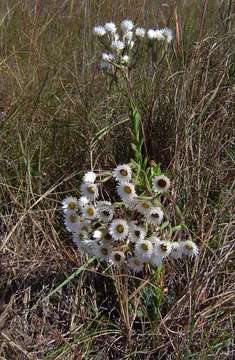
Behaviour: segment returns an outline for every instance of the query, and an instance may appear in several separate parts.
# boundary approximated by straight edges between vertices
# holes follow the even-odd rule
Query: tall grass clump
[[[233,2],[229,0],[196,2],[126,1],[111,2],[59,0],[29,2],[4,0],[0,4],[0,224],[0,358],[7,359],[174,359],[233,359],[234,247],[233,199],[234,183],[234,142],[233,138],[234,50]],[[96,251],[90,255],[78,244],[73,243],[74,234],[67,231],[62,223],[61,203],[69,194],[77,207],[80,222],[91,204],[82,204],[81,195],[90,176],[95,176],[94,187],[98,187],[99,197],[94,201],[97,218],[89,223],[95,236],[111,231],[112,222],[120,218],[128,222],[128,237],[114,241],[111,249],[120,252],[121,266],[114,265],[115,258],[100,261]],[[138,250],[137,242],[129,240],[129,223],[147,233],[144,241],[153,234],[169,245],[191,239],[199,247],[199,256],[173,259],[172,253],[162,259],[160,266],[151,265],[149,261],[142,261],[142,271],[136,272],[128,266],[128,261]],[[131,208],[123,195],[123,183],[117,177],[120,163],[132,175],[127,181],[135,200],[158,208],[158,224],[147,223],[148,214],[142,214],[135,206]],[[120,24],[124,19],[133,19],[134,27],[130,30],[131,22],[125,22],[119,27],[119,41],[125,41],[125,46],[119,54],[107,33],[100,37],[93,28],[108,23]],[[156,191],[156,178],[160,176],[170,180],[170,187],[163,193]],[[173,40],[169,42],[157,39],[155,30],[172,29]],[[107,223],[99,218],[96,201],[105,204],[105,212],[111,220]],[[68,205],[71,199],[63,203],[67,226]],[[103,244],[103,239],[87,238],[99,246]]]

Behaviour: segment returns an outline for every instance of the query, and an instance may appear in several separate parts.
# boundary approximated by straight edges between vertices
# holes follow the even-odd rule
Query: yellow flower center
[[[194,249],[193,248],[192,245],[188,244],[187,245],[186,243],[185,248],[190,251]]]
[[[88,185],[87,187],[87,191],[92,194],[96,193],[95,192],[94,187],[92,185]]]
[[[167,250],[168,249],[166,244],[161,244],[160,247],[163,252],[166,252]]]
[[[87,213],[89,216],[93,216],[94,214],[94,209],[90,207],[91,208],[87,208]]]
[[[102,255],[107,256],[108,254],[108,249],[103,247],[102,249],[101,247],[101,251]]]
[[[149,249],[147,244],[143,243],[142,245],[141,243],[141,249],[145,252],[147,252]]]
[[[149,209],[150,207],[150,205],[149,204],[144,202],[143,204],[142,202],[142,207],[145,209]]]
[[[71,214],[69,218],[71,223],[76,223],[77,219],[77,215],[75,214]]]
[[[68,208],[71,210],[75,210],[77,206],[75,202],[71,202],[68,204]]]
[[[122,170],[121,168],[120,173],[122,176],[127,176],[128,174],[127,170],[123,169]]]
[[[127,185],[125,185],[123,189],[125,193],[130,194],[132,191],[131,187]]]
[[[123,233],[124,231],[124,226],[120,224],[118,225],[117,225],[116,229],[118,233]]]

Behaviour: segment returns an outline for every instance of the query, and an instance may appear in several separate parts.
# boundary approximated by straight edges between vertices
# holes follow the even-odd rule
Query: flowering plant
[[[166,257],[171,257],[176,259],[184,256],[192,256],[197,255],[198,249],[195,243],[190,240],[182,241],[172,241],[171,236],[172,232],[166,230],[166,226],[164,226],[164,218],[168,218],[167,209],[163,207],[161,200],[162,196],[167,193],[170,187],[170,180],[165,175],[155,176],[152,179],[152,189],[148,196],[138,195],[136,189],[131,167],[127,164],[116,166],[111,174],[104,173],[98,174],[91,171],[85,174],[81,187],[82,196],[78,199],[74,197],[68,197],[63,201],[64,221],[67,228],[72,234],[72,238],[75,245],[83,252],[95,257],[101,261],[105,261],[116,267],[121,267],[125,266],[133,272],[137,273],[142,271],[145,265],[153,267],[160,266]],[[116,196],[110,196],[108,200],[99,200],[99,196],[102,195],[102,184],[113,178],[117,181],[116,191],[121,201],[116,201]],[[113,203],[110,199],[114,199]]]
[[[157,41],[159,43],[165,48],[172,41],[173,37],[172,31],[168,28],[158,29],[149,29],[147,30],[142,27],[137,27],[131,20],[127,19],[120,23],[121,32],[118,33],[116,25],[112,22],[108,22],[103,26],[96,26],[93,28],[93,32],[99,40],[102,47],[107,51],[101,53],[100,69],[105,70],[111,70],[115,71],[119,69],[132,66],[134,62],[138,58],[136,53],[137,53],[141,45],[146,45],[153,48]]]

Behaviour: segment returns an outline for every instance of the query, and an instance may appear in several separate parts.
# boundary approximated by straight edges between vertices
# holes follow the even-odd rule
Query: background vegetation
[[[100,1],[90,0],[44,1],[41,9],[38,2],[5,0],[1,2],[0,37],[0,196],[0,358],[5,360],[48,359],[233,359],[234,261],[234,221],[232,217],[234,180],[234,140],[233,135],[234,55],[233,0],[174,1],[138,0]],[[146,149],[149,160],[160,162],[163,170],[167,170],[173,182],[172,196],[183,212],[183,217],[200,249],[200,257],[195,261],[166,264],[165,271],[158,283],[164,293],[161,304],[152,304],[150,288],[144,282],[136,292],[128,294],[137,311],[130,309],[130,326],[128,333],[123,323],[112,280],[91,263],[82,268],[83,261],[71,242],[61,222],[60,201],[67,193],[79,195],[79,181],[84,170],[89,168],[92,160],[95,169],[108,169],[116,163],[128,162],[132,155],[128,122],[118,123],[127,118],[127,105],[124,95],[108,89],[105,77],[99,72],[96,52],[97,47],[92,36],[92,26],[110,20],[117,22],[125,18],[130,18],[140,25],[151,27],[171,27],[176,35],[167,63],[160,63],[157,71],[138,69],[136,94],[144,128]],[[150,310],[156,307],[159,316],[152,322]],[[74,278],[63,283],[72,273]]]

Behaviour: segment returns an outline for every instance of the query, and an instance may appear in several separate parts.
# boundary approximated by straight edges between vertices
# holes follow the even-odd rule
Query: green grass
[[[233,1],[180,1],[175,9],[173,1],[164,6],[162,1],[81,1],[47,1],[44,12],[35,16],[27,1],[3,1],[0,5],[0,110],[5,114],[0,120],[0,266],[0,358],[10,360],[45,359],[233,359],[233,307],[234,298],[232,276],[234,272],[233,257],[234,247],[232,213],[234,182],[234,144],[233,135],[234,53]],[[146,27],[169,26],[176,32],[176,24],[182,30],[170,49],[167,60],[160,63],[156,70],[150,66],[139,66],[133,74],[135,99],[143,122],[146,155],[168,173],[172,180],[172,196],[180,210],[173,213],[171,221],[176,224],[183,219],[188,229],[181,230],[183,236],[189,232],[200,248],[200,257],[193,262],[166,263],[164,271],[150,284],[141,279],[129,279],[128,284],[119,276],[92,262],[83,267],[84,260],[74,247],[62,224],[60,201],[67,194],[79,195],[79,182],[84,170],[89,169],[92,163],[95,169],[109,170],[116,163],[128,162],[134,155],[130,145],[131,138],[127,99],[123,91],[117,91],[98,70],[97,44],[92,35],[92,26],[110,19],[117,22],[124,18],[131,18]],[[148,60],[148,54],[142,53],[142,58]]]

